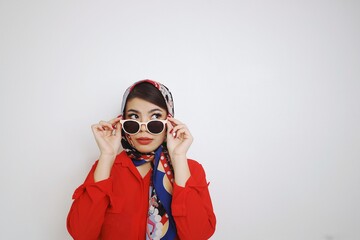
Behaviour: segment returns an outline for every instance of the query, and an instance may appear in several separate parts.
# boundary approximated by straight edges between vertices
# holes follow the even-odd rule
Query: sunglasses
[[[129,119],[125,120],[119,120],[122,125],[123,130],[128,134],[132,135],[136,134],[140,131],[141,127],[141,125],[145,124],[147,131],[151,133],[152,134],[157,135],[163,132],[165,128],[167,121],[167,120],[154,119],[147,122],[140,122],[132,119]]]

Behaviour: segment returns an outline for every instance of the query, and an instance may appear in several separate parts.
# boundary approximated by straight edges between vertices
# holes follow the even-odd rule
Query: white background
[[[91,124],[112,118],[119,113],[122,95],[126,87],[135,81],[146,78],[157,80],[168,86],[174,95],[176,117],[187,124],[195,138],[188,156],[201,162],[206,170],[218,223],[213,239],[278,240],[360,240],[360,124],[360,2],[353,0],[279,0],[269,1],[201,0],[169,1],[159,0],[137,1],[52,1],[0,0],[0,102],[1,110],[0,239],[70,240],[65,227],[66,217],[72,201],[71,196],[75,188],[82,183],[89,169],[98,156],[98,151],[90,129]]]

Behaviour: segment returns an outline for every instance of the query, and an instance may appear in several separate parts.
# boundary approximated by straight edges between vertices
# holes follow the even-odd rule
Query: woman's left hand
[[[189,130],[186,125],[176,119],[169,117],[167,123],[167,147],[171,158],[173,159],[177,157],[186,157],[187,152],[189,148],[193,141],[193,138]]]

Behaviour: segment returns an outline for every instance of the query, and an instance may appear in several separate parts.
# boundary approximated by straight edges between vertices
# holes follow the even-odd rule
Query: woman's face
[[[127,102],[125,111],[124,116],[125,119],[132,119],[136,120],[140,122],[146,122],[153,119],[160,119],[164,120],[167,116],[166,110],[156,105],[142,99],[138,98],[133,98]],[[140,130],[137,134],[132,135],[128,135],[129,140],[138,151],[142,153],[146,153],[151,152],[155,150],[162,144],[165,139],[166,135],[166,129],[161,133],[157,135],[152,134],[146,130],[146,126],[142,123]]]

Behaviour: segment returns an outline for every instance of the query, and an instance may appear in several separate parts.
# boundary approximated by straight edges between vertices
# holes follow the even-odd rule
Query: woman
[[[84,183],[75,190],[73,197],[74,201],[67,218],[67,227],[69,232],[75,240],[144,239],[187,239],[196,240],[207,239],[214,233],[216,221],[203,168],[200,164],[193,160],[187,159],[186,154],[193,140],[192,136],[187,127],[175,118],[172,95],[164,85],[151,80],[143,80],[135,83],[127,89],[124,95],[121,110],[122,115],[107,122],[103,120],[91,127],[100,151],[100,156],[93,166]],[[119,154],[121,144],[124,150]]]

